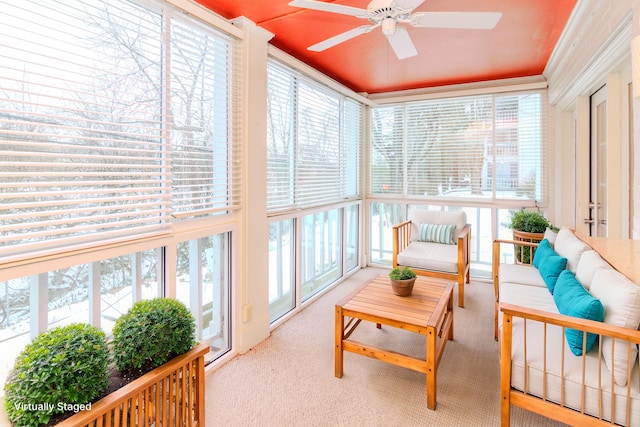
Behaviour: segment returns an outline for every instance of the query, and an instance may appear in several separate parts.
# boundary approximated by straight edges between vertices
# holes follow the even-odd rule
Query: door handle
[[[607,221],[605,220],[599,220],[599,224],[604,225],[608,224],[607,223]]]
[[[585,219],[583,220],[585,224],[594,224],[595,221],[592,219]]]

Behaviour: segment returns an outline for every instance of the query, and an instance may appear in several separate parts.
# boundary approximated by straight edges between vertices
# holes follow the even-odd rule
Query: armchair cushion
[[[430,242],[446,244],[456,244],[453,237],[456,226],[455,224],[432,224],[424,223],[420,225],[419,230],[418,241]]]
[[[447,245],[430,242],[412,241],[397,257],[398,264],[417,268],[427,270],[444,272],[456,274],[458,270],[458,252],[457,245]]]
[[[408,220],[411,220],[411,227],[410,240],[415,241],[419,240],[419,232],[420,224],[442,224],[446,225],[455,224],[456,226],[453,235],[454,243],[468,220],[464,211],[447,211],[431,210],[420,208],[414,208],[409,211]]]

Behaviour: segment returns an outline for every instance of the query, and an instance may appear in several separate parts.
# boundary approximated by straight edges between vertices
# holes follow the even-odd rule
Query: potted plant
[[[534,243],[538,243],[544,238],[544,234],[547,228],[557,231],[557,227],[553,226],[543,214],[536,210],[529,210],[522,209],[515,211],[511,211],[511,219],[509,224],[505,224],[513,231],[513,240]],[[530,264],[531,260],[531,247],[528,246],[516,245],[515,248],[517,262],[525,264]]]
[[[409,296],[412,292],[415,281],[417,276],[415,272],[408,266],[402,267],[396,267],[392,269],[389,273],[392,289],[395,294],[399,296]]]

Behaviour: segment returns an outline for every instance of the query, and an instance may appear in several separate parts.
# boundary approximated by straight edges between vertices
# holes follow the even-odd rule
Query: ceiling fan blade
[[[493,29],[501,18],[502,13],[496,12],[417,12],[410,17],[410,25],[417,27],[442,28],[469,29],[483,29],[488,30]]]
[[[307,48],[309,50],[319,52],[356,37],[363,34],[370,32],[374,28],[378,26],[376,25],[372,26],[367,25],[361,26],[348,31],[337,35],[318,43],[311,46]]]
[[[364,9],[341,5],[332,3],[310,0],[294,0],[289,3],[289,6],[311,9],[353,16],[358,17],[366,17],[368,11]]]
[[[404,10],[408,10],[411,11],[413,10],[422,4],[426,0],[396,0],[396,6]]]
[[[400,60],[417,55],[417,51],[406,29],[402,27],[397,27],[394,33],[386,36],[391,46],[399,60]]]

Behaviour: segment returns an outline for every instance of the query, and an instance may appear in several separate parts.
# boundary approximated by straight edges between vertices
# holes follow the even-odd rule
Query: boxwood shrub
[[[77,323],[66,326],[54,328],[36,337],[18,356],[5,384],[5,408],[9,418],[15,426],[36,426],[48,423],[53,414],[62,413],[71,405],[81,405],[89,403],[105,391],[108,386],[107,366],[109,359],[109,353],[104,333],[96,327],[86,324]]]
[[[150,370],[163,364],[174,357],[184,353],[193,347],[195,343],[195,319],[185,305],[176,299],[168,298],[157,298],[149,300],[143,300],[135,303],[131,309],[116,321],[113,331],[113,359],[120,371],[139,369],[146,371]]]

